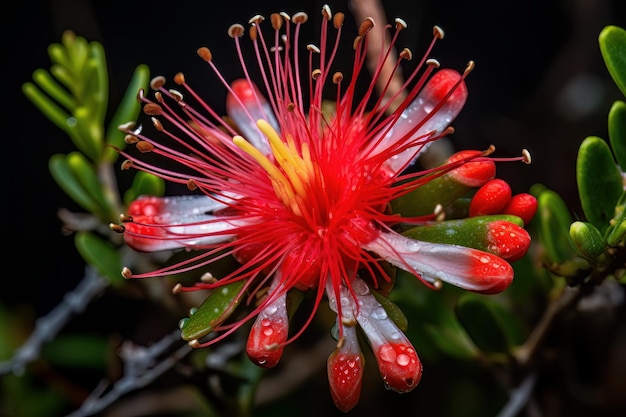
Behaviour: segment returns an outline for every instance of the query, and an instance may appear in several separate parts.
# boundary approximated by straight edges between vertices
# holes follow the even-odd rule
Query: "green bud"
[[[592,224],[588,222],[576,221],[571,224],[569,232],[570,233],[570,237],[579,255],[588,259],[594,259],[600,255],[606,250],[607,246],[599,230]]]

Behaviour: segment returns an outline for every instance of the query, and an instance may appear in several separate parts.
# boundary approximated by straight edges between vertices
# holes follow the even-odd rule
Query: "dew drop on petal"
[[[378,320],[383,320],[387,319],[388,316],[384,308],[382,307],[378,307],[371,313],[371,317]]]
[[[403,354],[399,354],[396,359],[396,363],[401,366],[406,366],[410,364],[411,363],[411,359],[409,355],[402,353]]]
[[[397,359],[396,358],[397,356],[395,350],[392,346],[388,345],[385,345],[380,348],[379,355],[380,359],[385,361],[388,362],[392,362]]]

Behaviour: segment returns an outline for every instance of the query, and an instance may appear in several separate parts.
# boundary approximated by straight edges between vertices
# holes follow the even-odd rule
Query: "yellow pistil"
[[[306,186],[314,172],[314,165],[311,160],[310,150],[308,144],[304,144],[299,152],[292,137],[288,136],[283,140],[278,133],[267,121],[260,119],[256,123],[262,133],[267,137],[272,153],[278,165],[265,156],[256,148],[240,136],[233,137],[234,144],[254,158],[269,175],[275,192],[282,202],[290,208],[295,215],[302,215],[300,207],[303,200],[307,193]]]

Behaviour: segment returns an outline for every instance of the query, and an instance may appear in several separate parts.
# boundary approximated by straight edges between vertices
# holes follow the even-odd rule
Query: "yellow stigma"
[[[272,161],[241,136],[232,137],[234,144],[254,158],[268,174],[276,194],[284,204],[288,206],[297,215],[302,215],[301,206],[307,193],[307,185],[314,172],[314,166],[311,160],[310,150],[307,143],[303,143],[299,151],[292,137],[287,135],[284,142],[276,130],[266,121],[261,119],[256,122],[258,127],[268,140],[275,162]]]

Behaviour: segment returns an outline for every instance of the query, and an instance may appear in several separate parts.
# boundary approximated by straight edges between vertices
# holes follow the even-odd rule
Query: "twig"
[[[158,357],[168,350],[174,345],[181,342],[180,331],[176,330],[149,347],[138,346],[128,342],[123,345],[120,355],[124,362],[124,376],[114,384],[111,390],[102,396],[108,384],[105,380],[99,384],[89,397],[85,400],[80,408],[66,417],[84,417],[91,416],[104,410],[124,395],[132,391],[146,387],[164,373],[175,365],[193,349],[187,343],[161,361],[158,361]]]
[[[27,364],[38,358],[42,345],[55,337],[58,333],[67,323],[74,314],[82,313],[89,303],[101,294],[108,285],[108,281],[102,277],[92,268],[87,265],[84,277],[75,289],[65,295],[61,303],[50,312],[36,321],[34,330],[28,339],[16,352],[12,358],[0,364],[0,376],[11,372],[17,375],[23,375]]]
[[[522,408],[527,404],[535,385],[536,379],[535,375],[532,374],[527,376],[519,386],[512,391],[507,403],[496,417],[513,417],[517,416]]]

